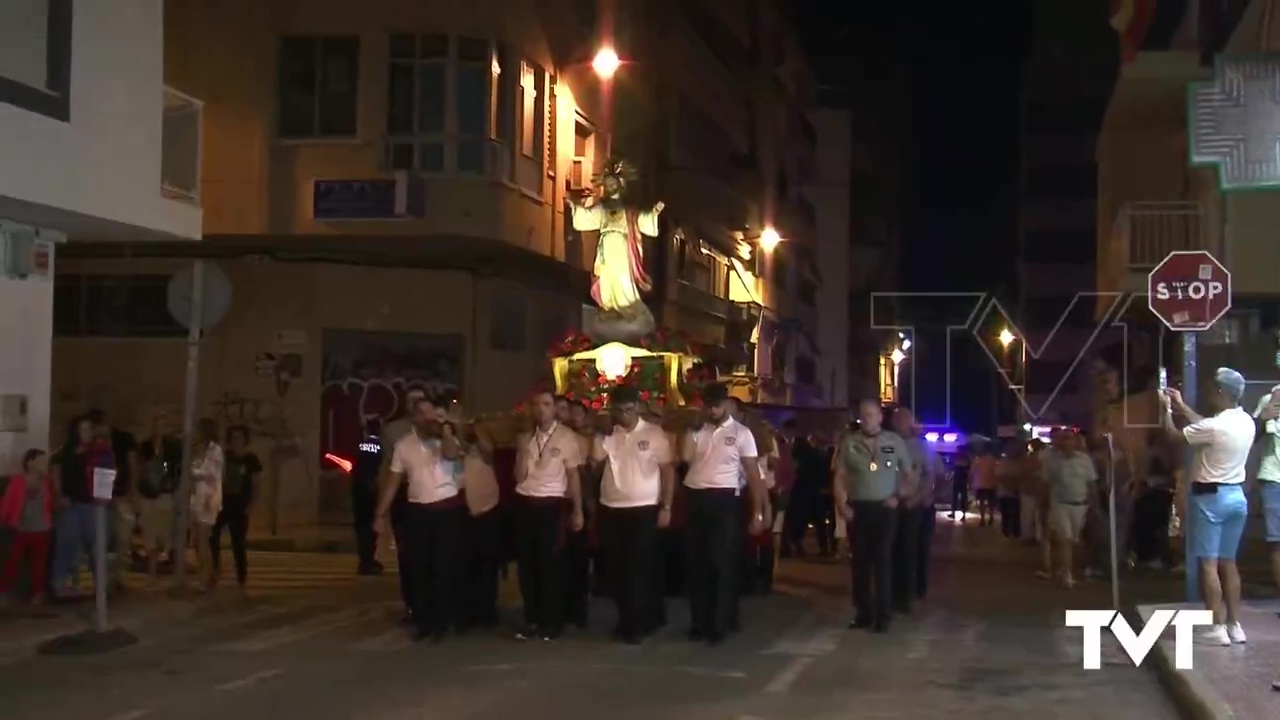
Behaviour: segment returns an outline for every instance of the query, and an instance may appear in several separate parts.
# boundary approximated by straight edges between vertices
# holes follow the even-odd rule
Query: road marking
[[[252,674],[238,680],[233,681],[214,686],[215,690],[225,691],[238,689],[250,686],[259,682],[281,674],[284,671],[280,669],[273,669]]]
[[[767,684],[764,690],[765,694],[785,694],[799,678],[806,668],[816,660],[816,656],[800,656],[793,659]]]
[[[829,654],[837,649],[843,632],[840,627],[814,627],[810,625],[797,632],[788,633],[767,649],[763,650],[761,654],[804,656],[809,657],[816,657]]]
[[[152,709],[148,708],[129,711],[110,718],[110,720],[136,720],[151,713]]]
[[[368,617],[365,608],[351,608],[335,614],[323,615],[294,625],[290,625],[244,640],[216,647],[216,651],[247,652],[259,652],[316,636],[328,631],[361,622]]]

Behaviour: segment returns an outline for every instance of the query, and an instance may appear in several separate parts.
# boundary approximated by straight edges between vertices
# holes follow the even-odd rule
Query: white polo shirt
[[[1197,469],[1192,481],[1204,483],[1235,484],[1243,483],[1246,478],[1246,465],[1255,434],[1255,424],[1253,418],[1243,409],[1236,407],[1203,419],[1184,428],[1183,434],[1189,444],[1197,449]]]
[[[466,500],[469,512],[473,516],[481,515],[497,506],[500,494],[494,470],[477,450],[471,449],[463,460],[463,487],[466,493]]]
[[[423,504],[439,502],[457,496],[460,490],[457,478],[453,470],[453,462],[444,459],[441,453],[441,441],[437,439],[423,439],[414,431],[403,436],[395,445],[390,465],[391,472],[407,476],[409,502]]]
[[[1263,422],[1263,430],[1265,434],[1260,444],[1260,459],[1257,480],[1264,482],[1280,483],[1280,420],[1270,419]],[[1280,386],[1277,386],[1260,399],[1253,414],[1253,418],[1258,418],[1276,393],[1280,393]]]
[[[610,435],[596,438],[592,454],[597,461],[605,461],[600,500],[603,505],[613,508],[643,507],[659,504],[661,493],[661,468],[672,463],[672,453],[667,435],[660,426],[640,419],[635,428],[629,431],[617,426]]]
[[[692,434],[689,440],[692,447],[692,457],[684,485],[690,489],[725,489],[740,490],[743,480],[742,460],[755,460],[758,456],[757,446],[750,430],[744,425],[730,417],[718,426],[707,424]]]
[[[565,497],[568,493],[568,470],[577,468],[582,464],[580,436],[570,428],[555,422],[547,432],[536,430],[529,438],[522,440],[523,446],[519,448],[524,464],[522,476],[518,476],[516,493],[530,497]]]

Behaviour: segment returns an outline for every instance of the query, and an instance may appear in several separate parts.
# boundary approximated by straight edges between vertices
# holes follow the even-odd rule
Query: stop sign
[[[1231,273],[1209,253],[1204,251],[1176,251],[1170,253],[1148,276],[1148,300],[1150,310],[1173,331],[1206,331],[1231,308]]]

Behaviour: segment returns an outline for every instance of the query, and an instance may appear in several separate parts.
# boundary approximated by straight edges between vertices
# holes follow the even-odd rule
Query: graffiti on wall
[[[323,336],[323,371],[321,379],[320,454],[333,453],[341,457],[350,456],[364,435],[364,421],[371,419],[386,421],[403,413],[402,399],[406,391],[417,388],[432,394],[454,394],[462,387],[465,340],[461,334],[424,334],[337,330],[327,330]]]

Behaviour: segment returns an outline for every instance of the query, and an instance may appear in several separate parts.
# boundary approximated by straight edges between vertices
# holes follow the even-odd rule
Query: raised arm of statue
[[[601,230],[603,219],[603,211],[601,205],[595,204],[588,207],[574,201],[571,205],[572,211],[572,226],[576,232]]]
[[[664,203],[658,202],[649,210],[641,211],[637,217],[637,228],[640,233],[649,237],[658,237],[659,233],[659,221],[660,215],[664,208]]]

